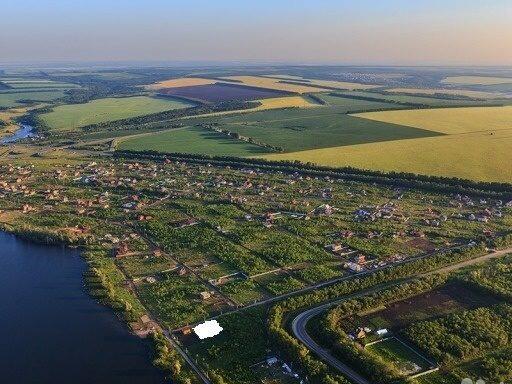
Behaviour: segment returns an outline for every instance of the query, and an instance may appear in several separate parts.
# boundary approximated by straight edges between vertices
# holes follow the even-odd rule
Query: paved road
[[[345,281],[351,280],[369,275],[374,273],[392,268],[397,266],[433,256],[434,254],[445,251],[454,250],[461,247],[459,246],[456,247],[448,248],[414,257],[408,258],[402,261],[388,264],[388,265],[381,267],[335,278],[302,288],[298,290],[276,296],[274,296],[264,300],[241,306],[236,309],[230,310],[211,317],[208,319],[211,320],[216,319],[229,313],[235,313],[245,311],[245,310],[263,305],[268,305],[291,297],[296,296],[323,288]]]
[[[204,384],[213,384],[208,377],[195,362],[191,357],[181,346],[174,338],[170,332],[164,329],[163,333],[164,335],[172,345],[175,349],[183,358],[195,372]]]
[[[361,291],[354,294],[345,296],[342,298],[305,311],[296,316],[292,322],[292,331],[296,338],[302,342],[309,350],[313,352],[356,384],[370,384],[370,382],[347,365],[337,359],[329,352],[316,343],[308,334],[306,330],[306,326],[309,320],[328,309],[344,301],[367,295],[382,289],[388,286],[394,285],[397,283],[388,283],[390,284],[381,285],[365,291]],[[424,275],[436,273],[446,273],[477,264],[512,253],[512,248],[508,248],[503,250],[497,251],[469,260],[442,268]]]
[[[340,300],[326,304],[308,310],[298,315],[292,322],[292,331],[297,339],[299,339],[309,350],[313,352],[330,365],[336,369],[353,382],[357,384],[371,384],[368,380],[356,372],[347,365],[343,363],[330,354],[331,353],[321,347],[310,337],[306,331],[306,325],[310,319],[331,307],[349,298],[345,298]],[[355,298],[355,295],[351,298]]]

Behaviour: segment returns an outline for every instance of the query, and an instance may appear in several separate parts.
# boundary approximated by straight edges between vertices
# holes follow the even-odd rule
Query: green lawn
[[[58,106],[51,112],[41,115],[42,120],[52,129],[61,130],[72,130],[86,125],[117,120],[155,113],[175,109],[191,107],[192,105],[183,101],[175,100],[169,98],[163,99],[140,96],[135,97],[117,98],[107,98],[94,100],[84,104],[74,104]]]
[[[149,135],[136,137],[123,141],[118,145],[119,149],[128,150],[153,150],[163,152],[197,153],[213,155],[238,156],[247,156],[268,153],[265,149],[261,147],[241,141],[229,138],[225,135],[203,129],[199,127],[187,127]]]
[[[417,365],[418,372],[425,370],[430,367],[431,364],[417,353],[410,349],[395,338],[391,338],[367,347],[368,350],[380,356],[386,360],[392,363],[400,370],[405,373],[406,372],[411,373],[415,370],[414,365]]]

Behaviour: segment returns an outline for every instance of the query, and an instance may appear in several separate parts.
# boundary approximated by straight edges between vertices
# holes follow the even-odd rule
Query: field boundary
[[[179,153],[170,153],[150,151],[135,151],[119,150],[114,152],[114,156],[122,158],[135,158],[155,160],[172,160],[196,163],[223,165],[239,168],[251,166],[264,169],[289,173],[298,173],[309,176],[330,177],[338,179],[348,179],[358,181],[369,181],[385,185],[456,193],[470,194],[480,196],[498,197],[512,199],[512,184],[495,182],[481,182],[464,179],[438,176],[428,176],[402,172],[384,172],[360,169],[351,167],[328,167],[294,161],[275,161],[256,158],[248,158],[202,155]]]
[[[437,363],[432,361],[418,351],[414,348],[409,345],[396,336],[392,335],[394,336],[387,337],[367,344],[363,347],[365,348],[369,346],[379,344],[381,343],[389,340],[398,342],[417,356],[419,357],[426,362],[432,367],[438,367]]]

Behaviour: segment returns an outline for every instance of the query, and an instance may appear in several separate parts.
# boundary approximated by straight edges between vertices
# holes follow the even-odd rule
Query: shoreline
[[[140,301],[136,292],[125,291],[135,299],[143,310],[142,312],[135,311],[129,303],[117,298],[110,285],[108,280],[101,277],[101,272],[94,265],[102,256],[94,256],[95,248],[82,244],[78,244],[64,238],[57,238],[54,233],[41,231],[30,231],[17,228],[12,224],[5,222],[0,222],[0,232],[14,236],[19,240],[50,247],[59,247],[79,250],[79,256],[87,265],[82,278],[87,295],[103,306],[110,309],[125,329],[129,331],[130,335],[142,340],[149,340],[152,346],[153,354],[153,359],[150,363],[163,372],[166,378],[177,379],[172,368],[178,363],[185,366],[182,368],[198,369],[194,372],[205,384],[210,382],[197,366],[193,367],[193,362],[188,358],[183,357],[184,353],[180,346],[176,344],[171,331],[162,326],[143,305]],[[139,330],[134,329],[133,324],[138,323],[135,318],[143,323],[147,328]],[[134,282],[121,272],[129,284]],[[149,322],[142,321],[144,317],[148,318]],[[191,373],[185,372],[187,376]],[[186,363],[192,366],[187,367]]]

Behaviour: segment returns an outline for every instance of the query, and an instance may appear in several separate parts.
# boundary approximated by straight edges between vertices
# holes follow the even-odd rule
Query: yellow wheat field
[[[325,80],[309,79],[298,76],[284,75],[263,75],[266,77],[271,77],[276,78],[281,80],[296,81],[308,81],[303,84],[313,86],[331,88],[335,88],[343,90],[359,90],[370,89],[378,87],[377,85],[369,85],[351,82],[337,81],[329,80]]]
[[[502,107],[477,107],[455,108],[447,108],[416,110],[406,110],[360,113],[353,116],[384,122],[424,129],[449,134],[457,134],[473,132],[489,132],[498,131],[512,128],[512,106],[504,106]]]
[[[262,104],[254,109],[257,110],[262,110],[275,109],[297,107],[299,108],[316,107],[320,105],[315,104],[300,96],[291,96],[289,97],[285,97],[273,98],[258,100]]]
[[[190,86],[207,85],[215,83],[219,81],[216,80],[200,78],[194,78],[180,78],[167,80],[146,86],[147,89],[154,90],[158,90],[168,88],[172,88]]]
[[[299,81],[303,81],[306,79],[302,78],[304,77],[291,75],[279,74],[275,74],[277,75],[272,74],[269,74],[265,75],[261,75],[262,77],[277,78],[283,80],[288,80],[292,81],[294,80]]]
[[[442,83],[448,84],[469,85],[489,85],[508,84],[512,84],[512,78],[496,77],[474,76],[454,76],[452,77],[448,77],[443,80],[442,79]]]
[[[393,89],[387,89],[386,92],[391,93],[401,93],[414,95],[415,94],[419,94],[432,95],[436,94],[457,95],[465,96],[475,98],[484,99],[488,99],[504,97],[507,95],[497,92],[485,92],[466,90],[442,89],[432,89],[410,88],[395,88]]]
[[[230,111],[226,111],[203,114],[202,115],[185,117],[184,119],[194,118],[201,117],[220,116],[234,114],[244,113],[255,112],[273,109],[295,108],[299,108],[322,107],[322,105],[317,104],[310,102],[306,99],[301,96],[287,96],[289,97],[270,98],[268,99],[256,100],[262,104],[257,107],[249,109]]]
[[[241,81],[244,84],[250,86],[271,89],[278,90],[297,93],[304,94],[302,93],[320,92],[325,91],[325,89],[313,86],[305,85],[307,84],[301,85],[290,84],[284,83],[280,83],[281,80],[277,79],[255,76],[232,76],[228,77],[225,77],[225,79]]]
[[[361,118],[430,130],[445,134],[433,137],[389,141],[303,151],[292,153],[266,155],[266,158],[276,160],[296,160],[331,166],[350,166],[367,169],[387,171],[402,171],[423,174],[465,178],[486,181],[512,182],[512,168],[509,164],[512,160],[512,105],[503,107],[475,107],[374,112],[352,115]]]
[[[369,85],[350,82],[335,81],[327,80],[310,80],[310,83],[321,87],[336,88],[346,90],[360,90],[371,89],[379,86],[373,85]]]
[[[463,178],[484,181],[512,182],[512,168],[510,164],[512,156],[512,129],[507,131],[501,131],[494,135],[478,132],[467,134],[411,139],[328,148],[289,153],[268,155],[264,157],[273,160],[296,160],[329,166],[350,166],[358,168],[385,171],[400,171],[421,174]]]

